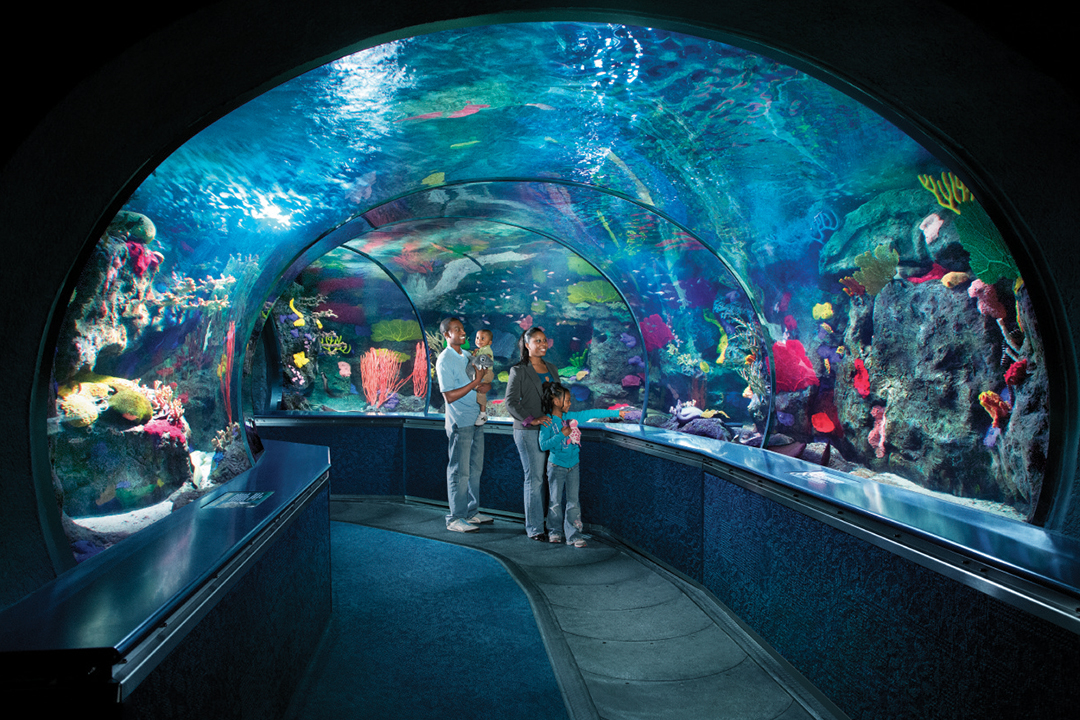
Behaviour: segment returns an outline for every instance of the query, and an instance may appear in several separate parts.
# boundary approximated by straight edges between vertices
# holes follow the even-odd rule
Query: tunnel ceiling
[[[1037,507],[1046,453],[1046,378],[1031,307],[1007,243],[967,187],[942,161],[882,116],[822,80],[770,57],[717,41],[659,29],[596,23],[521,23],[449,30],[377,45],[309,71],[251,100],[186,141],[138,185],[102,239],[74,294],[58,340],[53,447],[62,449],[72,428],[92,429],[100,416],[153,429],[155,440],[191,453],[195,479],[208,482],[240,414],[238,358],[250,359],[249,339],[269,317],[282,343],[283,380],[338,396],[359,395],[359,361],[314,355],[359,351],[389,331],[378,322],[419,323],[420,332],[393,326],[403,371],[418,361],[439,317],[453,311],[495,331],[503,363],[512,360],[509,337],[541,319],[567,350],[559,363],[589,403],[623,401],[644,411],[671,412],[691,399],[751,442],[777,431],[794,445],[836,446],[856,469],[925,491],[983,499],[1027,519]],[[112,512],[127,486],[83,477],[69,482],[82,516]],[[109,475],[109,467],[73,445],[53,455],[56,473]],[[414,368],[411,392],[426,412],[427,380]],[[1023,436],[1010,438],[1006,423],[1022,411],[1027,420]],[[153,407],[116,401],[134,387]],[[139,505],[165,493],[151,488],[129,502]],[[1027,399],[1015,381],[1024,372],[1033,377]]]

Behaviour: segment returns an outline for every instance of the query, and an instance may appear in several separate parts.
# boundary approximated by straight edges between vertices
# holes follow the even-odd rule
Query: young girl
[[[576,429],[577,422],[595,418],[611,417],[621,412],[603,409],[569,412],[572,402],[570,390],[557,382],[544,382],[543,387],[543,411],[552,417],[553,422],[541,427],[539,441],[541,450],[549,451],[548,466],[548,482],[550,502],[547,520],[550,543],[565,542],[579,548],[587,546],[581,534],[582,526],[579,498],[579,457],[580,431]],[[564,518],[562,500],[564,487],[566,497]],[[564,534],[558,533],[561,524]]]

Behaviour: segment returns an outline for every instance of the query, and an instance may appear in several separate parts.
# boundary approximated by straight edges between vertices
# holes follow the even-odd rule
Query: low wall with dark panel
[[[586,521],[706,587],[848,715],[861,720],[952,718],[1071,718],[1080,704],[1080,636],[713,473],[692,453],[636,452],[633,440],[606,441],[587,431],[582,447],[581,498]],[[263,434],[275,438],[330,445],[334,464],[332,494],[397,495],[445,501],[446,438],[439,425],[411,427],[318,426],[264,428]],[[495,510],[522,513],[522,470],[509,428],[495,426],[486,433],[486,465],[481,487],[481,505]]]
[[[198,625],[139,685],[123,703],[124,720],[186,720],[190,718],[282,718],[329,624],[332,609],[329,528],[329,489],[320,492],[274,544]]]

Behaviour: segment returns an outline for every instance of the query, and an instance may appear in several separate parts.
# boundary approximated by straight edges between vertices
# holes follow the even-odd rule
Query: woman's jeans
[[[569,469],[549,462],[548,469],[548,476],[550,499],[547,520],[551,535],[558,533],[561,524],[563,536],[566,542],[573,542],[581,533],[582,528],[581,511],[579,500],[579,464]],[[565,491],[565,518],[563,514],[562,499]]]
[[[543,497],[545,454],[539,447],[539,429],[521,429],[515,428],[512,433],[520,456],[524,471],[524,503],[526,532],[530,537],[544,533],[544,518]]]

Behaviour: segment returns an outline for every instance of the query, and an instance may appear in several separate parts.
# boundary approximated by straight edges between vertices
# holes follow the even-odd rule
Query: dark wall
[[[125,720],[186,720],[190,718],[282,718],[329,624],[332,607],[330,561],[329,488],[324,488],[265,554],[171,653],[147,676],[122,705]]]
[[[0,543],[0,607],[10,604],[50,578],[54,568],[39,520],[33,477],[35,466],[47,477],[43,408],[31,406],[31,391],[49,381],[36,375],[39,364],[50,365],[49,314],[64,298],[65,280],[124,197],[158,161],[198,129],[260,91],[360,44],[395,37],[438,21],[497,13],[492,21],[541,18],[525,14],[549,6],[539,0],[479,0],[387,5],[366,0],[326,0],[315,5],[275,0],[224,0],[214,3],[161,5],[167,20],[145,21],[145,6],[109,5],[108,15],[71,16],[34,5],[37,23],[22,21],[5,47],[10,114],[36,123],[20,143],[4,147],[9,160],[0,174],[0,229],[3,239],[5,301],[0,304],[5,350],[5,411],[0,417],[0,494]],[[1079,196],[1077,102],[1037,67],[964,16],[933,0],[782,0],[697,2],[690,0],[590,0],[591,16],[561,12],[560,17],[634,21],[636,11],[764,41],[827,70],[914,118],[982,182],[980,194],[1005,208],[1021,236],[1035,240],[1019,258],[1026,281],[1040,297],[1045,336],[1063,338],[1066,353],[1054,367],[1066,403],[1075,396],[1074,334],[1068,320],[1080,299],[1072,199]],[[1058,407],[1058,421],[1069,430],[1055,442],[1064,476],[1071,482],[1076,470],[1076,422]],[[1051,514],[1050,525],[1080,536],[1079,504],[1066,499]],[[1021,27],[1033,24],[1012,15],[1002,21]],[[46,507],[53,502],[47,489],[39,501]]]

